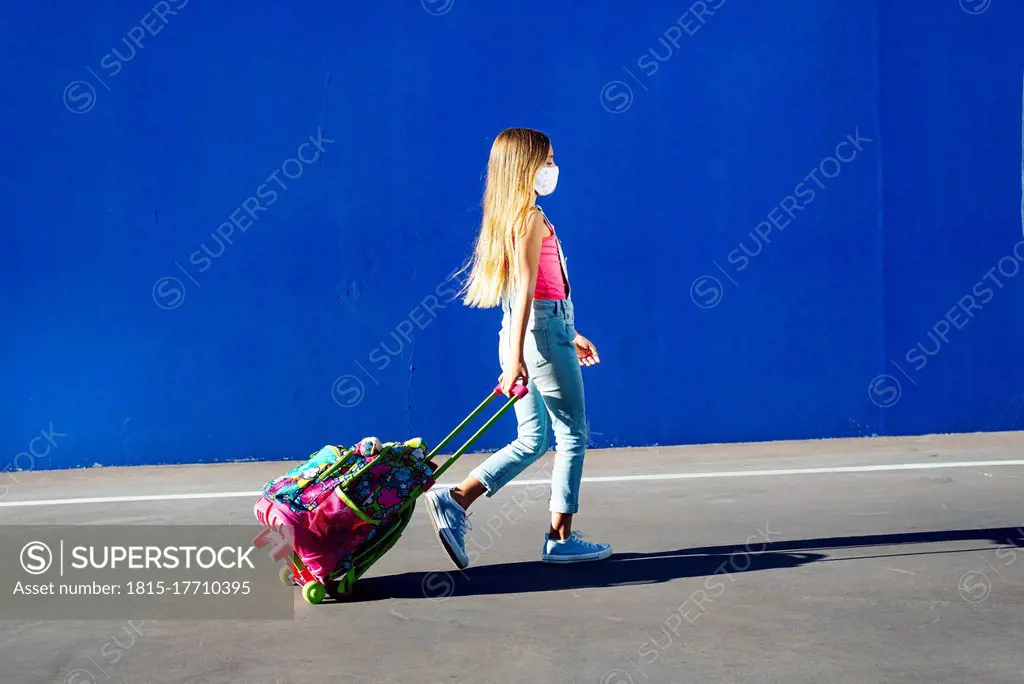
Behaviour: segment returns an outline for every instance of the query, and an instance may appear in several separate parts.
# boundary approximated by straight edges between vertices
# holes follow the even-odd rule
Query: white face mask
[[[556,166],[544,166],[538,172],[535,181],[534,189],[538,195],[543,196],[550,195],[556,188],[560,169]]]

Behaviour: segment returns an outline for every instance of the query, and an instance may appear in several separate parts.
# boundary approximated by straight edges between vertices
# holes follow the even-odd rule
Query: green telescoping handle
[[[408,499],[400,508],[396,515],[402,515],[406,510],[415,505],[415,501],[425,490],[430,488],[443,473],[461,456],[505,413],[520,399],[529,392],[525,384],[514,385],[512,395],[507,402],[434,472],[425,487],[421,485],[416,487]],[[453,440],[465,427],[485,409],[495,397],[503,394],[500,384],[467,416],[440,442],[426,455],[427,461],[439,454],[441,449]]]
[[[434,472],[432,479],[436,480],[460,457],[496,422],[520,399],[528,393],[527,386],[519,384],[513,387],[512,395],[506,403],[490,418]],[[428,460],[433,458],[450,442],[475,418],[487,407],[494,398],[503,393],[499,385],[464,419],[439,443],[427,455]]]
[[[356,556],[353,567],[345,573],[343,583],[349,587],[397,542],[409,519],[409,511],[425,488],[421,485],[416,487],[409,498],[404,502],[395,515],[398,522],[390,524],[371,546]],[[427,489],[498,420],[521,398],[528,393],[526,385],[516,385],[509,400],[432,474],[430,481],[426,484]],[[490,404],[494,397],[502,393],[500,386],[491,393],[436,446],[429,453],[426,458],[432,459]]]

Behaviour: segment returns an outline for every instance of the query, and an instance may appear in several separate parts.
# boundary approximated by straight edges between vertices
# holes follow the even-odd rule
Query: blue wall
[[[1024,370],[1019,362],[1024,279],[1001,276],[992,296],[934,343],[936,326],[1021,239],[1021,117],[1024,5],[1006,0],[909,0],[899,3],[808,0],[614,3],[436,0],[364,3],[126,2],[70,4],[51,1],[6,6],[0,15],[0,42],[9,54],[2,89],[5,121],[0,319],[0,467],[38,468],[298,457],[327,442],[351,442],[363,435],[438,437],[494,383],[499,313],[461,308],[449,276],[472,248],[488,147],[498,131],[512,125],[542,128],[552,136],[562,173],[558,191],[545,203],[568,252],[579,330],[597,342],[604,364],[585,373],[595,447],[1016,428],[1023,400]],[[509,420],[483,446],[497,447],[513,433]]]

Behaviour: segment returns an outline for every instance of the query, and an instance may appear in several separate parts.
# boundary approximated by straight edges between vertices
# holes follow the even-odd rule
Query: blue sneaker
[[[425,496],[425,503],[432,523],[442,545],[457,568],[463,569],[469,566],[469,560],[465,550],[464,535],[471,528],[467,512],[453,499],[450,488],[446,489],[428,491]]]
[[[541,561],[551,563],[569,563],[600,560],[608,557],[613,553],[610,544],[600,543],[593,543],[585,541],[581,532],[573,531],[568,539],[560,541],[552,540],[546,536]]]

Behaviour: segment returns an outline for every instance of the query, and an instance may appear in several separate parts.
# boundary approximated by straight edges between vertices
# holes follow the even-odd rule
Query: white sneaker
[[[551,563],[569,563],[600,560],[609,557],[612,553],[611,545],[604,543],[592,543],[584,540],[582,532],[574,531],[567,540],[555,541],[546,536],[541,561]]]
[[[425,496],[425,503],[432,523],[442,545],[457,568],[463,569],[469,566],[469,560],[465,548],[464,539],[465,533],[471,528],[466,511],[453,499],[450,488],[428,491]]]

